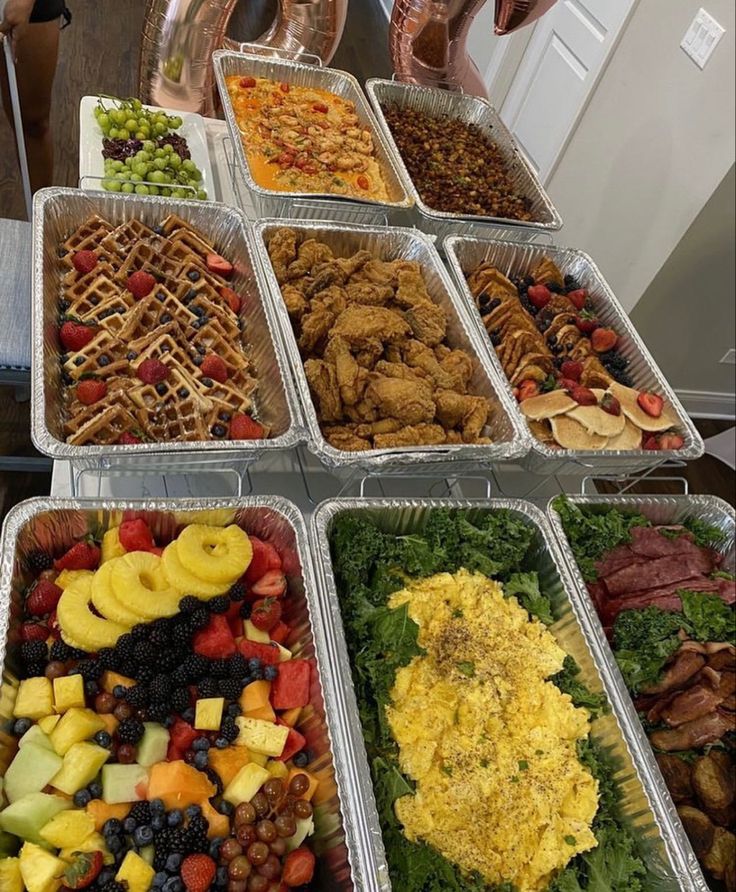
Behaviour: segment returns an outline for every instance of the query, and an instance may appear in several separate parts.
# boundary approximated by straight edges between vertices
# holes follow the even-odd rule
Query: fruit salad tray
[[[6,518],[2,541],[0,743],[0,888],[55,892],[60,888],[145,892],[149,889],[262,892],[309,885],[325,892],[348,892],[360,886],[354,867],[356,830],[342,819],[346,801],[358,815],[362,811],[343,758],[341,774],[336,772],[334,722],[341,705],[326,685],[327,639],[316,603],[316,586],[303,519],[293,503],[273,497],[265,499],[122,502],[32,500],[17,505]]]
[[[266,289],[274,300],[309,431],[310,447],[324,464],[335,469],[360,468],[374,473],[384,468],[407,474],[421,465],[452,464],[453,472],[521,457],[529,449],[514,409],[487,360],[484,348],[429,237],[413,229],[359,226],[299,220],[285,228],[281,220],[262,220],[254,229]],[[314,250],[333,260],[322,273],[322,289],[298,274]],[[426,390],[452,402],[453,411],[446,416],[431,402],[418,398]],[[484,420],[470,437],[466,421],[479,406]],[[318,355],[333,356],[342,350],[336,375]],[[366,428],[385,433],[372,442],[361,435]],[[299,282],[305,282],[311,305],[298,293]],[[448,435],[440,425],[436,421],[447,421]],[[371,378],[379,380],[366,387]]]
[[[318,68],[310,64],[255,55],[241,54],[219,49],[212,55],[217,83],[234,149],[237,165],[252,195],[260,217],[270,216],[289,217],[294,200],[307,206],[312,199],[332,206],[332,219],[342,219],[341,215],[346,214],[351,221],[355,216],[356,208],[365,208],[366,220],[384,218],[386,213],[404,210],[412,204],[392,150],[382,132],[357,80],[347,72],[326,68]],[[371,132],[374,151],[387,192],[387,198],[383,200],[348,198],[328,192],[290,191],[265,187],[259,184],[247,158],[243,142],[243,132],[237,121],[232,100],[228,91],[226,79],[237,74],[244,79],[264,78],[280,82],[287,90],[291,85],[327,91],[353,103],[360,125],[366,126]]]
[[[586,253],[574,249],[452,236],[445,240],[445,250],[452,275],[474,316],[498,375],[514,398],[518,414],[530,435],[531,449],[522,462],[528,470],[547,474],[576,473],[587,470],[634,473],[668,460],[693,460],[704,453],[702,439],[593,260]],[[571,409],[582,422],[564,419],[567,448],[562,448],[542,425]],[[619,447],[620,438],[598,435],[609,427],[597,427],[602,417],[608,424],[618,422],[636,436]],[[525,386],[534,384],[535,397],[530,403],[563,400],[556,406],[542,408],[538,414],[527,410]],[[516,380],[509,372],[516,367],[524,378],[524,365],[538,381]],[[531,284],[548,269],[555,280],[549,286]],[[520,360],[506,364],[505,356],[514,361],[511,351],[518,337]],[[494,328],[495,314],[503,312],[507,305],[513,311]],[[608,403],[602,402],[607,387],[621,398]],[[576,413],[576,401],[583,410],[597,414],[594,419]],[[567,381],[568,365],[576,381]],[[587,384],[576,397],[577,383]],[[578,358],[582,361],[566,363],[566,358]],[[507,289],[514,292],[509,304]],[[561,323],[566,331],[556,330]]]
[[[548,503],[547,514],[567,565],[591,634],[624,693],[619,706],[640,746],[642,770],[650,775],[672,820],[682,822],[700,863],[692,862],[693,875],[703,882],[700,868],[714,888],[733,889],[735,880],[733,772],[734,688],[736,618],[734,610],[736,555],[736,520],[732,507],[712,496],[636,496],[560,496]]]
[[[623,694],[599,643],[592,635],[547,521],[537,508],[518,500],[470,501],[374,499],[334,499],[322,503],[311,519],[331,671],[327,681],[343,705],[337,732],[341,738],[338,759],[350,753],[364,809],[353,817],[351,800],[343,805],[360,838],[360,871],[367,879],[365,892],[413,892],[442,876],[442,889],[541,888],[541,882],[524,873],[532,864],[554,888],[583,888],[591,875],[604,888],[706,891],[683,833],[663,803],[661,790],[642,766],[641,750],[627,713],[619,708]],[[587,807],[584,781],[576,782],[573,829],[558,823],[552,790],[557,779],[575,768],[574,753],[598,781]],[[572,762],[550,754],[551,741],[561,730],[570,707],[583,724],[573,733]],[[553,656],[538,696],[530,693],[533,680],[514,678],[544,652]],[[535,642],[527,652],[519,638],[510,649],[505,642],[526,625]],[[559,724],[547,726],[541,699],[561,695],[558,706],[549,708]],[[478,795],[498,807],[495,823],[477,809]],[[501,635],[494,629],[509,609],[515,618]],[[533,730],[517,732],[530,714]],[[586,823],[595,837],[581,842]]]
[[[166,469],[235,458],[244,460],[293,446],[301,437],[300,415],[272,306],[259,287],[249,229],[241,212],[218,204],[55,189],[44,189],[35,196],[33,231],[33,326],[32,439],[42,453],[89,467],[110,464]]]

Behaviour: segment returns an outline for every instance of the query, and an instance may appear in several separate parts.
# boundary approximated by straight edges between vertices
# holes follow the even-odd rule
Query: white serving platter
[[[79,187],[88,190],[102,190],[101,180],[104,176],[104,160],[102,154],[102,141],[104,136],[94,114],[94,109],[100,97],[93,95],[81,97],[79,111],[80,128],[79,151]],[[143,106],[148,110],[161,111],[169,115],[178,116],[182,118],[182,125],[175,133],[186,140],[192,160],[202,173],[203,179],[200,187],[207,191],[208,200],[218,200],[215,191],[215,182],[209,155],[205,120],[200,114],[152,106]]]

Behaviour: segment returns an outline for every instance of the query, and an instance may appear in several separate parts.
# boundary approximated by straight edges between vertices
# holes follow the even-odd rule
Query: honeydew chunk
[[[20,739],[17,745],[21,748],[31,743],[49,750],[53,751],[54,749],[49,736],[44,732],[39,724],[34,724]]]
[[[6,772],[5,777],[5,794],[8,800],[12,803],[31,793],[40,792],[51,780],[57,774],[63,762],[55,752],[33,743],[29,743],[19,750]]]
[[[53,680],[54,706],[57,713],[61,714],[66,712],[73,707],[84,708],[85,704],[84,680],[80,674],[60,677]]]
[[[289,732],[288,726],[279,725],[263,720],[239,715],[236,720],[239,731],[239,735],[235,742],[236,745],[246,746],[250,750],[267,756],[278,757],[283,751]]]
[[[148,771],[138,764],[111,764],[103,766],[102,773],[103,801],[110,805],[124,802],[134,802],[145,799],[148,786]]]
[[[287,838],[286,843],[286,851],[289,852],[299,847],[306,838],[314,833],[315,827],[312,816],[305,818],[300,818],[296,820],[296,831],[292,837]]]
[[[143,724],[144,734],[137,746],[136,757],[137,763],[144,767],[149,767],[166,759],[170,736],[168,730],[158,723],[147,722]]]
[[[53,795],[38,792],[29,794],[16,801],[0,812],[0,827],[7,832],[28,841],[40,844],[44,842],[39,832],[55,815],[64,810],[72,808],[72,802],[68,799]]]
[[[262,786],[271,776],[268,771],[252,762],[244,765],[223,792],[223,798],[235,806],[243,802],[249,802]]]
[[[36,721],[54,713],[53,688],[50,680],[45,677],[34,677],[20,681],[13,712],[13,716],[32,719]]]

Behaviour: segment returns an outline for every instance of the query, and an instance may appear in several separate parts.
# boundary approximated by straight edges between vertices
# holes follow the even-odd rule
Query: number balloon
[[[557,0],[495,0],[494,30],[497,35],[509,34],[537,20],[553,6]]]

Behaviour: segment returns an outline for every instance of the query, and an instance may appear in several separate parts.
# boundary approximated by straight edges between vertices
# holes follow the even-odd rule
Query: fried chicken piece
[[[287,277],[289,280],[302,277],[310,273],[315,265],[319,263],[325,263],[333,259],[333,255],[331,249],[327,245],[312,239],[306,239],[298,248],[296,259],[289,264],[286,271]]]
[[[353,356],[346,341],[340,337],[334,337],[329,339],[323,356],[324,360],[334,365],[336,370],[337,381],[341,398],[345,405],[355,405],[361,398],[367,382],[368,372],[360,367]]]
[[[387,343],[400,340],[408,336],[411,330],[408,324],[398,312],[382,307],[366,307],[359,305],[349,305],[337,318],[333,331],[334,336],[343,336],[353,349],[359,350],[376,341]]]
[[[419,304],[433,304],[423,277],[419,269],[404,269],[397,273],[398,286],[396,290],[395,301],[402,309],[409,309]]]
[[[363,347],[355,353],[355,358],[358,365],[367,370],[372,370],[378,359],[384,354],[384,348],[382,343],[377,340],[366,342]]]
[[[385,306],[393,297],[394,293],[392,288],[387,285],[378,285],[366,282],[348,283],[345,287],[348,301],[352,303],[370,306]]]
[[[312,297],[323,290],[335,285],[343,285],[347,282],[347,277],[344,271],[340,266],[338,262],[334,260],[326,263],[317,265],[312,267],[313,280],[307,289],[305,293],[307,297]]]
[[[404,365],[402,351],[400,343],[393,343],[386,346],[383,352],[383,359],[388,362]]]
[[[433,382],[436,387],[442,389],[454,389],[458,381],[457,377],[444,369],[442,365],[438,363],[431,348],[417,340],[411,339],[405,344],[402,352],[405,363],[412,368],[421,369]]]
[[[416,304],[405,313],[405,318],[411,327],[415,338],[431,347],[438,345],[446,337],[447,321],[447,315],[443,308],[433,303],[424,302]]]
[[[340,421],[343,415],[341,399],[338,386],[336,370],[332,364],[317,359],[309,359],[304,364],[304,369],[311,392],[317,404],[317,412],[320,422],[333,422]]]
[[[284,227],[277,230],[271,237],[268,244],[268,253],[279,285],[287,279],[287,268],[296,259],[299,240],[299,235],[292,229]]]
[[[435,415],[435,407],[430,386],[423,382],[377,376],[368,384],[365,391],[364,400],[375,407],[381,418],[398,418],[408,425],[431,421]]]
[[[336,314],[323,305],[317,304],[311,311],[302,317],[302,329],[298,344],[302,353],[308,355],[320,351],[335,321]]]
[[[436,391],[435,397],[437,420],[446,428],[460,428],[462,432],[462,438],[465,443],[471,443],[476,442],[487,422],[490,408],[486,399],[480,396],[460,395],[452,391]]]
[[[410,446],[439,445],[446,443],[446,433],[440,425],[434,424],[420,424],[412,426],[408,426],[395,433],[385,434],[376,434],[373,441],[375,448],[390,448]]]
[[[371,441],[356,434],[354,425],[342,425],[331,427],[323,427],[322,432],[326,440],[336,449],[347,451],[357,451],[370,450],[372,447]]]
[[[348,280],[357,273],[371,260],[373,256],[369,251],[361,249],[351,256],[347,258],[338,258],[337,263],[343,270],[346,276],[346,280]]]
[[[392,286],[395,282],[395,273],[392,264],[373,258],[365,263],[358,272],[351,277],[354,282],[365,282],[371,284],[382,286]]]
[[[375,366],[375,372],[379,373],[387,377],[397,378],[422,383],[427,383],[428,374],[419,368],[411,368],[402,362],[391,362],[384,360],[379,360]]]
[[[356,434],[361,437],[369,438],[379,434],[389,434],[394,433],[402,429],[405,425],[400,420],[393,418],[386,418],[367,424],[358,424],[355,429]]]
[[[318,292],[313,298],[311,304],[312,311],[318,307],[322,307],[332,313],[335,319],[346,309],[347,305],[346,294],[343,288],[337,285],[331,285]]]
[[[379,419],[379,415],[376,406],[364,399],[351,406],[344,406],[344,414],[348,420],[357,424],[366,424],[375,422]]]
[[[292,285],[285,284],[282,289],[282,296],[289,314],[290,318],[299,321],[302,317],[309,309],[309,304],[300,290]]]

